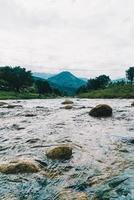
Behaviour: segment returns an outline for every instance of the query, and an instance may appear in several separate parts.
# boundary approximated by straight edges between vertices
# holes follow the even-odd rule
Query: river
[[[134,114],[134,107],[130,106],[133,100],[119,99],[98,99],[94,100],[86,99],[77,99],[75,98],[71,100],[74,102],[73,109],[67,110],[64,109],[62,103],[65,99],[31,100],[14,100],[4,101],[11,105],[16,105],[14,108],[0,107],[0,163],[4,163],[19,158],[39,160],[44,164],[44,169],[50,174],[46,176],[42,173],[7,175],[0,173],[0,200],[51,200],[66,199],[64,200],[78,199],[77,194],[86,194],[87,199],[100,200],[113,200],[117,199],[122,200],[134,200]],[[73,148],[73,155],[71,159],[67,161],[52,161],[46,157],[45,151],[49,148],[60,144],[70,144]],[[101,103],[110,105],[113,109],[113,116],[108,118],[93,118],[88,114],[92,107]]]

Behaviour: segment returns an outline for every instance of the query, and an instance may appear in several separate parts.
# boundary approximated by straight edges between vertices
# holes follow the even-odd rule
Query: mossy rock
[[[98,105],[92,109],[91,110],[89,113],[90,116],[97,117],[108,117],[112,116],[112,109],[109,105],[103,104],[99,104],[101,105]]]
[[[51,149],[47,151],[46,156],[51,159],[56,160],[56,159],[59,160],[67,160],[71,158],[72,154],[72,147],[65,145],[61,146],[59,146]]]
[[[69,100],[64,100],[66,101],[62,102],[63,105],[72,104],[73,104],[73,101]]]
[[[15,174],[22,173],[20,174],[25,173],[36,173],[40,171],[40,170],[37,164],[34,162],[27,160],[18,160],[20,161],[10,162],[6,164],[1,164],[0,167],[0,172],[6,174]]]

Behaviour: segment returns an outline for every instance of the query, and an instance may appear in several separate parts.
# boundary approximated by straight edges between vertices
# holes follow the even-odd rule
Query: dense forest
[[[39,98],[40,97],[44,95],[49,95],[60,96],[61,94],[59,90],[50,86],[49,82],[40,78],[37,78],[33,77],[31,71],[27,71],[26,69],[19,66],[15,67],[6,66],[4,67],[0,67],[0,90],[3,91],[19,93],[32,94],[37,94]]]

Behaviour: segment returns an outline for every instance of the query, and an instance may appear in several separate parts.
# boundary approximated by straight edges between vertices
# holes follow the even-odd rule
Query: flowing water
[[[52,100],[36,100],[6,101],[10,105],[21,105],[14,108],[0,108],[0,164],[16,159],[20,158],[36,160],[41,163],[43,167],[42,171],[47,172],[47,175],[44,173],[7,175],[0,173],[0,200],[54,200],[63,199],[67,200],[76,199],[103,199],[134,200],[134,112],[134,107],[130,107],[133,100],[123,100],[119,99],[113,100],[103,100],[73,99],[74,103],[73,109],[69,110],[63,109],[61,103],[65,99],[56,99]],[[67,161],[52,161],[46,158],[45,153],[49,147],[54,147],[61,144],[70,144],[73,148],[73,155],[71,159]],[[109,118],[94,118],[88,115],[91,108],[100,103],[109,104],[113,109],[113,116]],[[87,197],[80,198],[78,194],[85,194]]]

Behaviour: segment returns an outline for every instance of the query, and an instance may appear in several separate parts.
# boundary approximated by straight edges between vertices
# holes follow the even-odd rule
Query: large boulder
[[[112,116],[112,109],[109,105],[103,104],[99,104],[101,105],[98,105],[92,109],[91,110],[89,113],[90,116],[97,117],[107,117]]]
[[[46,156],[51,159],[56,160],[56,159],[59,160],[67,160],[71,158],[72,154],[72,147],[66,145],[62,145],[62,146],[55,147],[51,149],[46,152]]]
[[[68,100],[66,100],[63,102],[61,103],[64,105],[73,104],[73,101],[66,99]]]
[[[36,173],[40,171],[40,170],[37,164],[34,162],[30,160],[16,160],[18,161],[13,161],[5,164],[1,164],[0,167],[0,172],[6,174],[15,174],[22,173],[20,174],[25,173]]]

